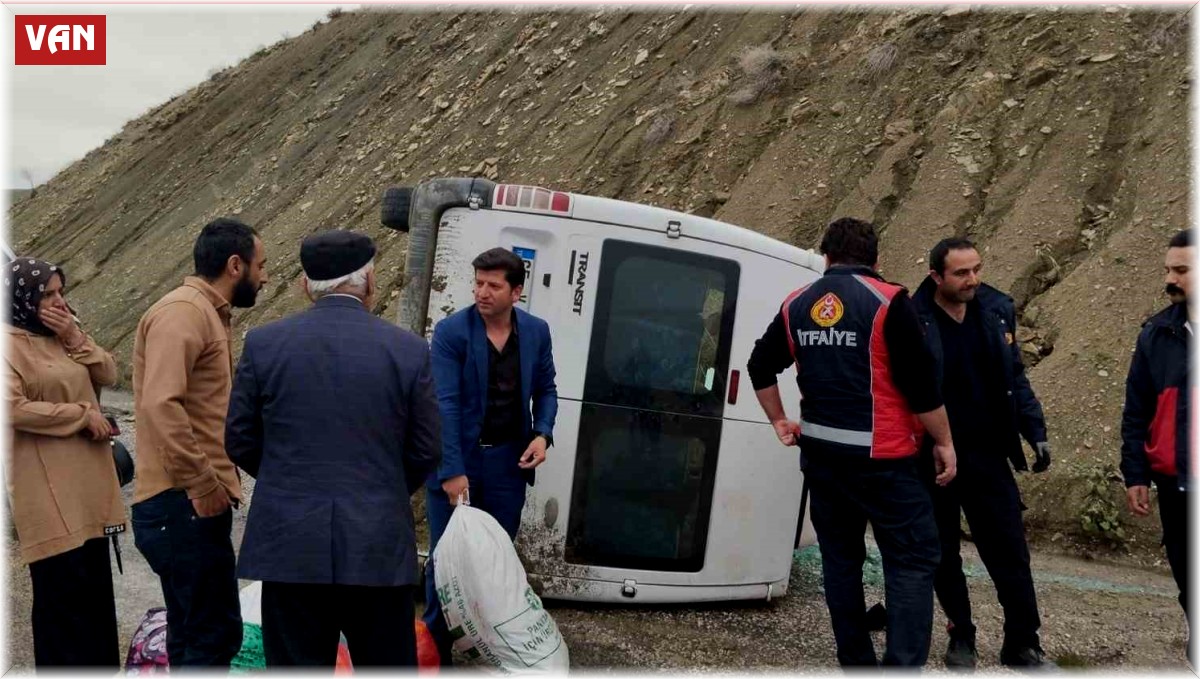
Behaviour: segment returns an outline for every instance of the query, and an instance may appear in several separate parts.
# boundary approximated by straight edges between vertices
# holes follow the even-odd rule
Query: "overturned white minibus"
[[[410,233],[404,284],[399,297],[398,324],[428,337],[437,321],[473,302],[473,257],[496,245],[512,249],[526,262],[527,278],[520,306],[549,322],[554,350],[559,406],[553,446],[529,490],[517,544],[531,581],[544,597],[573,600],[650,603],[772,598],[786,593],[794,548],[815,540],[803,509],[798,449],[780,446],[743,373],[752,348],[788,292],[820,276],[824,261],[813,253],[726,223],[654,207],[527,186],[499,184],[479,178],[438,178],[384,194],[383,224]],[[794,379],[787,373],[779,381],[784,400],[794,408],[800,398]]]

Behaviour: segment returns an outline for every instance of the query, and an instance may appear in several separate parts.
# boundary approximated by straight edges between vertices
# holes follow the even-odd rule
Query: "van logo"
[[[104,65],[106,61],[106,15],[15,15],[15,65]]]
[[[568,273],[568,283],[575,286],[572,310],[578,315],[582,314],[586,275],[588,265],[589,253],[577,253],[577,251],[572,251],[571,264]]]

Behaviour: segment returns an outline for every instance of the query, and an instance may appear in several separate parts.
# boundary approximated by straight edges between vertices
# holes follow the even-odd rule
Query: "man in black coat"
[[[946,404],[957,455],[958,476],[944,488],[929,483],[943,551],[935,580],[935,592],[947,617],[950,642],[944,661],[948,667],[974,667],[977,661],[974,626],[960,552],[960,512],[966,516],[976,546],[994,584],[1004,613],[1004,640],[1000,656],[1001,664],[1016,666],[1047,665],[1037,632],[1040,622],[1021,514],[1022,506],[1012,469],[1028,470],[1021,442],[1022,436],[1037,452],[1033,472],[1043,472],[1051,463],[1043,412],[1026,376],[1017,339],[1013,299],[980,281],[981,257],[971,242],[963,238],[949,238],[938,243],[930,253],[930,272],[913,297]]]
[[[1177,232],[1169,243],[1165,260],[1166,292],[1172,304],[1145,322],[1138,337],[1126,384],[1126,399],[1123,412],[1121,470],[1125,480],[1129,508],[1136,516],[1148,516],[1150,509],[1149,487],[1152,480],[1157,488],[1163,535],[1162,539],[1171,569],[1179,589],[1179,601],[1190,624],[1188,609],[1189,493],[1190,425],[1189,359],[1194,331],[1188,300],[1191,286],[1190,268],[1195,256],[1192,229]],[[1194,657],[1189,640],[1189,657]]]
[[[257,479],[238,565],[238,577],[262,581],[263,648],[267,666],[334,666],[340,633],[345,634],[354,666],[416,666],[413,595],[418,579],[414,523],[409,499],[440,460],[440,421],[427,344],[419,337],[370,314],[376,288],[373,261],[375,246],[368,237],[345,230],[310,235],[300,247],[306,293],[315,304],[304,312],[250,331],[236,372],[226,428],[226,449],[233,462]]]

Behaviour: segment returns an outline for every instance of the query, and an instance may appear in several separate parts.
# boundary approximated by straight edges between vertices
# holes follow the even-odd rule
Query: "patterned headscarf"
[[[46,287],[54,274],[59,274],[65,287],[66,277],[61,268],[46,261],[26,257],[22,257],[8,263],[4,276],[4,285],[10,295],[11,301],[8,322],[12,325],[38,335],[53,336],[55,333],[41,322],[37,311]]]

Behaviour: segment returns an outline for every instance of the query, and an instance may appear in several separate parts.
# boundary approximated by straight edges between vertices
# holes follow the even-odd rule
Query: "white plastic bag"
[[[239,595],[241,616],[244,623],[250,623],[261,627],[262,622],[261,609],[262,581],[253,581],[239,591]]]
[[[433,553],[436,590],[455,648],[471,658],[478,658],[505,674],[542,672],[565,673],[569,665],[568,649],[555,623],[528,584],[526,575],[512,542],[497,521],[484,511],[460,503],[454,510],[446,529]]]

